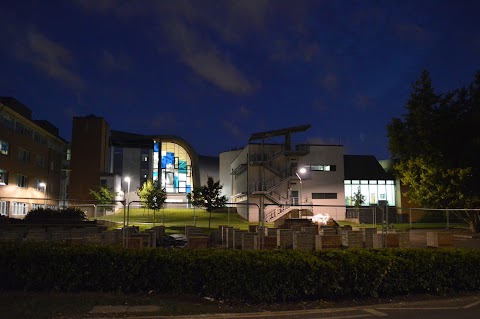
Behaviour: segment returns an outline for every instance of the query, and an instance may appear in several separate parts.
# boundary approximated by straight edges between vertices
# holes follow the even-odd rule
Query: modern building
[[[359,190],[365,198],[364,206],[378,205],[379,200],[388,201],[388,205],[395,206],[395,188],[394,181],[373,156],[354,156],[344,155],[343,145],[324,145],[308,143],[292,143],[292,134],[307,131],[310,125],[298,126],[252,134],[247,145],[240,149],[231,150],[220,154],[220,181],[224,185],[223,192],[244,218],[253,221],[276,222],[284,218],[327,216],[340,220],[346,219],[346,210],[353,205],[352,195]],[[270,139],[283,137],[285,141],[272,143]]]
[[[346,218],[348,211],[355,205],[352,199],[359,190],[365,199],[362,207],[373,207],[380,204],[394,206],[402,200],[394,179],[373,156],[357,155],[345,155],[343,145],[316,144],[308,142],[294,142],[293,135],[309,130],[310,124],[256,133],[252,134],[244,147],[223,152],[217,156],[200,156],[189,143],[178,136],[166,135],[145,135],[113,130],[104,118],[93,115],[73,118],[71,145],[58,135],[58,129],[47,121],[33,120],[30,109],[13,98],[0,98],[0,214],[21,218],[30,210],[37,207],[83,206],[90,217],[95,216],[99,204],[91,193],[102,187],[110,188],[116,195],[116,209],[128,204],[135,206],[139,204],[137,192],[147,180],[152,180],[167,191],[167,207],[188,207],[187,195],[194,187],[205,185],[209,177],[219,180],[230,205],[234,205],[241,216],[251,221],[276,222],[287,217],[312,217],[321,214],[340,220]]]
[[[73,118],[72,143],[71,180],[70,203],[88,202],[93,203],[95,199],[90,191],[97,190],[101,187],[106,187],[114,191],[117,195],[117,202],[126,201],[132,206],[139,205],[139,199],[137,191],[148,180],[152,180],[166,190],[167,196],[166,203],[171,206],[184,207],[188,206],[187,195],[194,187],[205,184],[209,176],[218,179],[218,158],[206,156],[199,156],[190,144],[180,137],[169,135],[144,135],[126,132],[111,130],[105,119],[91,115],[84,117],[77,117]]]
[[[31,110],[13,97],[0,97],[0,215],[22,218],[32,209],[51,206],[56,207],[67,197],[68,168],[67,159],[68,142],[61,138],[57,128],[47,121],[33,119]]]

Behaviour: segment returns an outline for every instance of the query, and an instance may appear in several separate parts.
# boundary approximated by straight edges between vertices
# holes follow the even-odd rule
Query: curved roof
[[[184,139],[180,137],[172,135],[151,135],[152,140],[160,142],[169,142],[174,143],[179,145],[185,149],[189,155],[192,162],[192,167],[195,169],[192,169],[192,176],[194,188],[200,186],[200,164],[199,157],[197,153],[191,145]]]
[[[111,141],[113,145],[132,147],[138,147],[153,148],[154,141],[163,142],[169,142],[177,144],[184,148],[187,152],[192,162],[192,178],[194,187],[200,186],[200,163],[198,154],[190,144],[184,139],[180,137],[172,135],[144,135],[120,131],[111,130]]]

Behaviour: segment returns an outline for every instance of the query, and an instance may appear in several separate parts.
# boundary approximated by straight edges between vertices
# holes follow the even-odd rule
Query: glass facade
[[[388,201],[388,206],[395,206],[395,185],[394,180],[345,180],[344,184],[345,188],[345,198],[347,207],[355,205],[352,199],[359,189],[361,193],[364,197],[365,201],[361,206],[368,206],[372,204],[378,204],[378,200],[384,200]]]
[[[190,157],[185,149],[181,146],[175,143],[169,142],[159,142],[155,141],[154,145],[153,160],[153,180],[160,183],[161,187],[165,188],[167,193],[190,193],[192,189],[192,170]]]

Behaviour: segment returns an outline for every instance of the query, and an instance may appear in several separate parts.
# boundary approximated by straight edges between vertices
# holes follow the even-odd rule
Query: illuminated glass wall
[[[161,187],[164,187],[167,193],[190,193],[193,186],[192,183],[192,177],[191,160],[186,150],[178,144],[170,142],[154,142],[153,173],[153,180],[160,182]]]
[[[347,206],[353,206],[354,204],[353,200],[354,194],[358,192],[360,187],[361,194],[365,197],[365,201],[361,206],[368,206],[372,204],[378,204],[378,200],[387,200],[389,206],[395,206],[395,186],[393,180],[345,180],[345,198]]]

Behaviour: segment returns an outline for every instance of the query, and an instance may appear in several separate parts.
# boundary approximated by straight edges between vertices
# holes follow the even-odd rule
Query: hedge
[[[0,290],[87,292],[92,291],[135,293],[158,292],[162,293],[191,294],[235,301],[260,302],[288,301],[389,296],[413,293],[439,293],[452,290],[469,291],[480,289],[480,250],[468,249],[425,249],[337,250],[310,252],[291,250],[256,251],[220,250],[157,249],[147,248],[138,250],[104,246],[68,246],[51,243],[6,243],[0,243]]]

